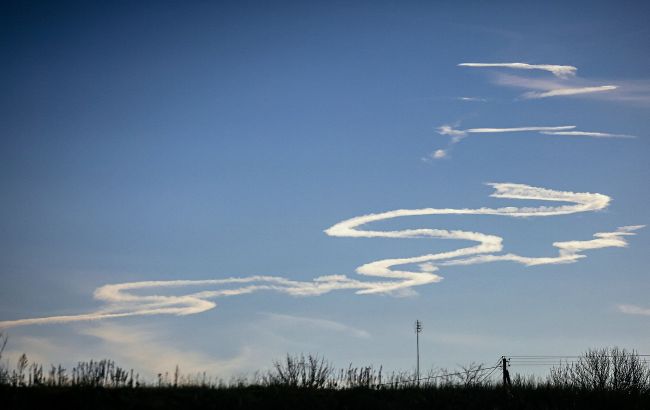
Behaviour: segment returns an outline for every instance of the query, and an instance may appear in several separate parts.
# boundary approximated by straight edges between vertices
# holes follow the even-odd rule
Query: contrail
[[[586,87],[568,88],[558,88],[554,89],[544,92],[535,92],[531,91],[523,94],[523,97],[527,99],[535,99],[559,96],[567,96],[593,93],[597,92],[610,91],[617,89],[618,87],[614,85],[605,85],[601,86]]]
[[[577,68],[573,66],[561,65],[539,64],[531,64],[516,62],[514,63],[462,63],[457,66],[487,68],[505,68],[531,70],[542,70],[550,72],[557,77],[562,78],[567,78],[576,75]]]
[[[627,139],[636,137],[631,135],[608,133],[604,132],[582,131],[575,130],[576,125],[554,126],[534,126],[501,128],[482,128],[456,129],[449,125],[443,125],[437,128],[438,134],[450,136],[451,138],[446,148],[436,150],[429,157],[437,160],[447,158],[449,153],[454,146],[471,134],[493,134],[510,133],[533,132],[546,135],[567,136],[577,136],[597,138],[623,138]]]
[[[620,138],[627,139],[638,138],[633,135],[622,134],[618,134],[602,132],[580,131],[542,131],[541,134],[549,135],[570,136],[586,137],[599,138]]]
[[[255,293],[261,291],[275,291],[294,296],[315,296],[338,290],[351,290],[358,294],[382,293],[387,294],[409,291],[415,287],[441,281],[444,277],[434,274],[443,266],[464,265],[503,261],[515,262],[527,266],[550,264],[573,263],[584,257],[582,251],[611,247],[627,247],[626,238],[643,225],[621,227],[612,232],[595,233],[592,240],[577,240],[552,243],[558,250],[558,255],[553,257],[531,257],[512,254],[501,254],[503,239],[498,236],[479,232],[422,228],[398,230],[381,230],[363,229],[370,223],[411,216],[438,215],[487,215],[513,217],[545,217],[603,210],[609,205],[611,198],[600,193],[579,193],[554,190],[513,183],[489,183],[496,190],[491,196],[496,198],[561,202],[566,204],[554,206],[458,209],[448,208],[403,209],[361,216],[342,221],[325,230],[325,234],[336,237],[372,238],[432,238],[471,241],[474,245],[449,251],[406,258],[383,259],[365,264],[355,269],[358,275],[378,279],[366,281],[350,278],[345,275],[329,275],[317,277],[310,281],[297,281],[278,276],[263,275],[204,280],[144,281],[103,285],[95,290],[93,298],[104,303],[103,307],[93,312],[66,316],[51,316],[4,321],[0,323],[0,328],[39,324],[65,323],[147,315],[189,315],[204,312],[216,307],[214,299]],[[142,293],[147,290],[182,287],[205,287],[202,291],[177,295],[151,295]],[[417,265],[418,269],[403,267],[405,265]]]

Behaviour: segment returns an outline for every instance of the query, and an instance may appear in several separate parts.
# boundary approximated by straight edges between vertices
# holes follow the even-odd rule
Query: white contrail
[[[636,136],[623,134],[618,134],[599,132],[575,131],[541,131],[542,134],[550,135],[571,136],[581,136],[597,138],[622,138],[627,139],[636,138]]]
[[[455,145],[470,134],[475,133],[501,133],[524,132],[549,132],[570,130],[575,128],[576,126],[572,125],[564,126],[534,126],[507,128],[474,128],[462,130],[453,128],[451,125],[443,125],[437,128],[438,134],[452,136],[446,148],[437,150],[430,154],[431,158],[436,160],[448,157],[449,153],[453,147]]]
[[[560,96],[572,96],[594,98],[605,100],[621,102],[632,102],[646,104],[650,101],[650,88],[647,81],[625,81],[617,79],[615,84],[602,85],[589,80],[577,78],[569,80],[565,80],[549,78],[533,78],[499,73],[493,80],[493,84],[530,90],[519,97],[523,99],[530,99]]]
[[[602,86],[587,87],[569,88],[559,88],[544,92],[528,92],[523,94],[523,97],[527,99],[535,99],[559,96],[567,96],[585,94],[598,92],[609,91],[617,89],[618,87],[614,85],[606,85]]]
[[[542,70],[550,72],[557,77],[562,78],[567,78],[576,74],[577,68],[573,66],[540,64],[537,65],[524,63],[514,62],[516,63],[461,63],[457,66],[485,68],[505,68],[531,70]]]
[[[449,251],[406,258],[383,259],[360,266],[355,270],[359,275],[380,279],[375,281],[363,281],[349,278],[344,275],[330,275],[318,277],[310,281],[296,281],[277,276],[257,276],[202,280],[142,281],[103,285],[95,290],[94,297],[105,304],[102,308],[90,313],[62,316],[52,316],[4,321],[0,323],[0,328],[34,324],[63,323],[160,314],[183,315],[197,314],[214,308],[216,298],[249,294],[260,291],[275,291],[295,296],[317,296],[336,290],[352,290],[359,294],[406,292],[417,286],[438,282],[444,278],[434,273],[442,266],[463,265],[501,261],[515,262],[527,266],[574,262],[583,257],[582,251],[611,247],[623,247],[627,245],[625,238],[644,226],[624,226],[613,232],[596,233],[592,240],[556,242],[552,245],[560,250],[556,257],[531,257],[512,254],[498,254],[503,250],[502,237],[478,232],[424,228],[397,230],[375,230],[362,228],[367,224],[402,217],[432,215],[488,215],[514,217],[545,217],[597,211],[607,208],[611,198],[600,193],[579,193],[553,190],[512,183],[490,183],[495,190],[491,196],[496,198],[561,202],[566,204],[554,206],[484,208],[463,209],[445,208],[403,209],[361,216],[339,222],[324,232],[335,237],[378,238],[433,238],[471,241],[474,245]],[[206,290],[178,295],[146,295],[143,291],[165,288],[181,288],[190,286],[207,288]],[[419,270],[398,267],[405,265],[417,265]]]
[[[471,134],[494,134],[520,132],[532,132],[547,135],[570,136],[580,136],[596,138],[615,138],[626,139],[637,138],[631,135],[586,131],[577,131],[575,125],[557,126],[532,126],[520,127],[498,128],[482,128],[456,129],[449,125],[443,125],[437,128],[438,134],[452,136],[445,149],[439,149],[430,154],[430,158],[437,159],[447,158],[452,148],[462,140]]]
[[[477,97],[459,97],[456,99],[460,101],[473,102],[488,102],[488,100],[487,98]]]
[[[464,132],[469,133],[497,133],[520,132],[544,132],[566,130],[575,128],[574,124],[569,126],[555,126],[549,127],[545,126],[539,127],[540,126],[526,127],[502,128],[475,128],[464,130]]]
[[[441,135],[448,135],[452,137],[452,142],[456,143],[469,134],[474,133],[500,133],[523,132],[555,132],[569,130],[576,128],[576,125],[556,126],[532,126],[520,127],[498,128],[473,128],[462,130],[456,129],[449,125],[443,125],[437,128],[437,132]]]

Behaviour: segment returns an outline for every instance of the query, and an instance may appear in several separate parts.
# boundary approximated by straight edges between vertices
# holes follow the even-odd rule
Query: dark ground
[[[630,394],[608,391],[579,391],[567,389],[537,387],[533,388],[515,388],[509,393],[498,387],[481,387],[467,388],[461,387],[410,389],[385,389],[381,390],[363,389],[338,390],[318,389],[303,389],[284,387],[199,388],[195,387],[161,388],[136,388],[46,387],[27,387],[17,388],[2,386],[0,390],[0,409],[206,409],[246,409],[250,408],[327,410],[338,409],[506,409],[635,409],[650,410],[650,393],[640,394]]]

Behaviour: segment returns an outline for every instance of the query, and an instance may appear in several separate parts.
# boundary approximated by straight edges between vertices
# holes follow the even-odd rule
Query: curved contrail
[[[592,240],[578,240],[552,243],[558,250],[558,255],[551,257],[530,257],[511,254],[501,254],[503,240],[500,236],[468,231],[421,228],[387,231],[362,229],[369,223],[409,216],[438,215],[489,215],[515,217],[544,217],[602,210],[608,206],[612,198],[602,194],[566,192],[511,183],[490,183],[495,190],[491,196],[496,198],[561,202],[568,204],[552,206],[461,209],[445,208],[404,209],[366,215],[339,222],[325,231],[329,236],[365,238],[431,238],[465,240],[476,244],[451,251],[406,258],[383,259],[360,266],[355,271],[360,275],[379,279],[375,281],[362,281],[342,275],[328,275],[315,278],[310,281],[297,281],[278,276],[257,276],[204,280],[143,281],[103,285],[95,290],[94,297],[105,304],[102,308],[90,313],[62,316],[53,316],[13,320],[0,322],[0,328],[35,324],[62,323],[159,314],[187,315],[199,313],[215,308],[215,298],[248,294],[264,290],[276,291],[295,296],[314,296],[345,289],[354,290],[358,294],[393,293],[440,281],[442,277],[434,273],[442,266],[466,265],[500,261],[510,261],[529,266],[547,264],[573,263],[584,256],[581,251],[610,247],[626,247],[625,236],[634,235],[634,231],[643,227],[643,225],[619,227],[615,232],[595,233]],[[182,287],[201,286],[209,289],[180,295],[145,295],[137,293],[145,290]],[[412,268],[408,270],[399,266],[418,264],[418,269]]]

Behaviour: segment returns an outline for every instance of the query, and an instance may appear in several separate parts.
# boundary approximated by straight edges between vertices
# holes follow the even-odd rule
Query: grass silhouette
[[[338,370],[324,358],[317,355],[289,355],[275,362],[270,370],[227,380],[204,374],[182,374],[178,366],[170,373],[158,374],[154,381],[146,381],[131,369],[122,368],[109,359],[80,362],[69,371],[58,364],[45,371],[42,365],[30,362],[26,354],[21,355],[13,368],[0,364],[0,403],[3,409],[59,408],[68,409],[169,409],[229,408],[236,409],[258,408],[309,409],[425,409],[650,409],[650,365],[633,351],[618,348],[590,349],[571,361],[551,368],[546,379],[515,375],[510,386],[504,386],[491,375],[498,375],[499,367],[472,364],[454,372],[443,369],[431,370],[416,381],[412,372],[393,372],[386,374],[382,367],[350,365]],[[7,339],[0,334],[0,360]]]

